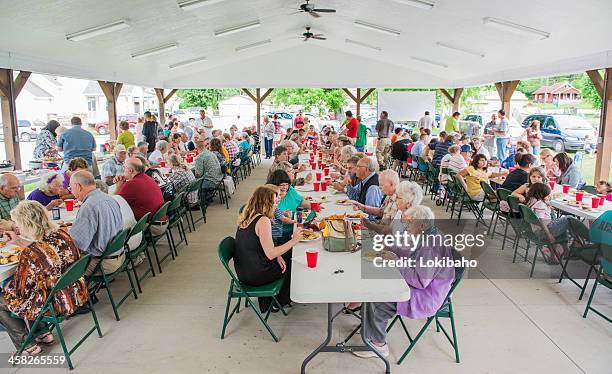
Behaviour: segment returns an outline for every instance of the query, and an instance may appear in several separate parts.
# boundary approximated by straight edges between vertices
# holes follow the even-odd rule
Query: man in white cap
[[[113,184],[113,179],[117,176],[124,176],[124,163],[127,157],[127,152],[125,146],[121,144],[117,144],[115,148],[113,157],[107,160],[103,165],[101,174],[102,176],[102,180],[109,186]]]

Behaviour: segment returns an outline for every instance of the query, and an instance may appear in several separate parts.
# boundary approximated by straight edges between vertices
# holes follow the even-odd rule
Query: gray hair
[[[289,171],[293,169],[293,167],[290,162],[284,161],[283,162],[275,163],[271,168],[269,172],[271,173],[272,172],[278,170]]]
[[[147,146],[148,148],[148,142],[144,141],[140,141],[139,143],[138,141],[137,147],[139,148],[143,146]]]
[[[160,152],[168,148],[168,142],[164,140],[160,140],[160,141],[156,143],[156,150],[159,150]]]
[[[95,180],[93,174],[87,170],[80,170],[74,173],[73,173],[71,177],[71,181],[75,181],[74,182],[82,185],[83,186],[95,186]]]
[[[429,207],[421,205],[417,205],[410,208],[404,212],[403,216],[409,216],[418,221],[418,223],[428,228],[433,227],[435,218],[433,211]]]
[[[9,179],[9,175],[13,175],[10,173],[2,173],[4,174],[0,174],[0,187],[5,187],[8,185]]]
[[[377,170],[378,164],[377,160],[371,157],[365,157],[368,161],[368,169],[370,172],[374,172]]]
[[[63,185],[64,179],[64,174],[58,171],[47,171],[41,174],[41,179],[39,183],[39,189],[43,192],[47,194],[49,193],[50,188],[53,183]]]
[[[423,191],[421,187],[415,182],[411,181],[402,181],[396,189],[396,195],[400,197],[409,204],[413,207],[420,205],[422,201],[423,197]]]
[[[96,188],[105,193],[108,194],[108,185],[104,182],[100,180],[96,180],[95,182]]]
[[[143,164],[141,159],[139,158],[141,157],[137,157],[129,159],[125,162],[126,167],[128,167],[135,171],[137,174],[144,173],[145,171],[145,164]]]
[[[183,162],[182,158],[175,154],[174,154],[170,156],[168,160],[170,166],[174,166],[182,168],[186,168],[185,164]]]
[[[396,186],[400,183],[400,179],[398,174],[395,170],[387,169],[380,173],[379,178],[379,180],[384,178],[388,180],[392,185]]]
[[[351,145],[347,145],[341,148],[341,150],[340,155],[346,159],[348,159],[358,152],[357,151],[355,147]]]

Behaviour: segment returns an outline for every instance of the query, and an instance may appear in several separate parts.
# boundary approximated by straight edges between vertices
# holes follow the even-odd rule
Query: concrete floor
[[[298,373],[303,359],[322,342],[326,324],[326,305],[296,305],[287,317],[271,316],[271,325],[281,340],[275,344],[251,312],[242,312],[231,321],[225,340],[219,340],[228,283],[228,278],[217,257],[217,245],[222,238],[235,233],[237,211],[256,186],[264,182],[269,163],[264,161],[249,178],[239,185],[228,210],[216,202],[208,209],[208,223],[199,225],[197,232],[188,235],[189,245],[180,247],[177,260],[165,262],[164,274],[145,280],[138,300],[129,299],[120,310],[121,322],[115,321],[105,294],[101,293],[96,308],[104,336],[102,340],[93,335],[73,354],[74,372],[91,374],[104,373]],[[550,279],[498,279],[490,276],[491,272],[528,273],[528,264],[512,264],[509,250],[486,255],[487,271],[482,271],[476,279],[464,279],[454,297],[461,363],[455,364],[451,346],[431,327],[401,367],[394,364],[407,346],[407,339],[397,327],[390,334],[392,373],[610,373],[612,358],[609,348],[612,341],[612,325],[592,313],[586,320],[581,317],[586,301],[578,301],[578,289],[566,281],[560,284]],[[384,367],[379,359],[360,359],[349,353],[322,353],[309,364],[307,373],[384,373]],[[91,321],[89,316],[78,316],[64,324],[63,330],[70,345]],[[600,288],[596,302],[608,315],[612,315],[612,292]],[[335,337],[345,336],[357,323],[350,317],[343,317],[335,326]],[[6,334],[0,334],[0,352],[11,352],[13,348]],[[112,285],[116,294],[125,289],[128,279],[120,279]],[[37,373],[37,369],[4,369],[0,368],[0,372]],[[407,321],[409,330],[417,332],[423,321]],[[426,200],[425,204],[435,207],[438,218],[446,213]],[[66,373],[67,369],[47,369],[45,373]],[[60,352],[59,345],[53,345],[44,352]]]

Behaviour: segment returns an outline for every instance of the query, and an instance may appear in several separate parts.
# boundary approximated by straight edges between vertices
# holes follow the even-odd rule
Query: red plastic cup
[[[310,268],[315,268],[317,265],[318,259],[318,255],[319,251],[315,249],[311,249],[306,251],[307,266]]]
[[[64,201],[66,208],[67,211],[73,211],[74,207],[74,200],[72,199],[66,199]]]
[[[327,176],[329,175],[330,169],[326,167],[325,169],[324,167],[324,175]]]
[[[549,177],[549,179],[548,177],[549,181],[556,182],[556,177]]]
[[[562,192],[565,194],[569,193],[570,187],[570,185],[569,184],[566,184],[562,185]]]
[[[326,177],[325,180],[325,182],[330,183],[331,182],[331,178],[330,177]],[[605,196],[604,197],[605,199]]]
[[[373,156],[373,153],[371,152],[366,152],[366,156]]]
[[[606,195],[604,194],[599,194],[597,195],[599,199],[599,205],[602,205],[603,206],[606,199]]]
[[[186,162],[188,163],[192,163],[193,161],[193,157],[190,155],[186,157]]]
[[[320,159],[317,164],[319,169],[323,168],[322,167],[322,162]]]
[[[550,181],[548,182],[550,187],[553,192],[555,187],[555,183],[554,181]]]
[[[166,167],[166,161],[162,160],[161,162],[160,160],[160,167]]]
[[[313,181],[314,191],[317,192],[320,190],[320,182],[316,181],[314,183]]]
[[[311,165],[311,169],[314,170],[316,169],[316,164],[315,162],[311,162],[310,165]]]
[[[327,189],[327,181],[322,181],[321,184],[321,191],[326,191]]]
[[[321,181],[322,173],[320,172],[316,172],[316,179],[317,181]]]
[[[580,190],[577,190],[576,193],[576,202],[582,202],[584,194],[584,192]]]
[[[319,212],[320,210],[320,204],[317,202],[311,202],[311,209],[315,211],[315,212]]]
[[[315,154],[316,153],[310,153],[309,156],[311,160],[314,160]]]
[[[599,207],[599,200],[600,200],[598,196],[593,196],[591,199],[591,207],[595,209]]]

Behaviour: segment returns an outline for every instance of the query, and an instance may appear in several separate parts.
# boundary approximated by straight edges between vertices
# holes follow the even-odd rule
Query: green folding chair
[[[175,256],[178,256],[177,246],[184,242],[188,245],[186,234],[183,223],[183,217],[186,212],[184,208],[184,201],[185,191],[177,194],[170,204],[168,208],[169,221],[167,228],[167,232],[170,238]],[[177,227],[179,235],[179,241],[175,243],[174,237],[172,229]]]
[[[503,241],[501,250],[502,249],[503,251],[505,247],[505,243],[507,239],[508,229],[510,216],[510,212],[506,212],[502,211],[500,207],[494,223],[492,232],[491,237],[493,238],[496,232],[496,226],[500,219],[503,221],[504,225]],[[508,197],[512,195],[512,191],[504,188],[497,188],[495,191],[499,202],[505,201],[509,205],[508,201]]]
[[[40,329],[41,324],[50,325],[50,329],[55,328],[68,366],[72,371],[73,365],[70,357],[87,338],[96,330],[99,337],[103,336],[97,319],[89,290],[87,290],[88,302],[89,309],[94,322],[94,326],[90,328],[87,332],[76,344],[72,349],[68,350],[64,338],[60,324],[70,318],[67,316],[58,316],[55,311],[53,304],[54,297],[56,293],[78,281],[83,277],[91,259],[90,255],[84,255],[80,259],[73,263],[59,279],[48,295],[39,315],[32,324],[28,334],[19,348],[16,354],[17,356],[21,355],[25,348],[35,341],[39,334],[45,332],[45,329]]]
[[[130,262],[132,271],[133,272],[139,293],[142,293],[141,282],[150,272],[154,277],[155,275],[154,267],[153,265],[147,242],[143,234],[141,242],[136,248],[130,248],[129,243],[130,239],[140,233],[144,233],[147,224],[151,213],[149,212],[142,217],[131,230],[126,243],[126,253]],[[133,262],[143,251],[145,254],[150,267],[140,276],[138,274]]]
[[[94,286],[94,293],[97,293],[102,285],[104,285],[106,289],[115,317],[118,322],[120,319],[118,309],[131,294],[132,294],[136,300],[138,297],[131,274],[128,268],[129,262],[129,256],[126,256],[125,259],[119,268],[115,271],[111,273],[105,273],[102,264],[103,260],[108,258],[115,253],[124,249],[125,248],[130,231],[130,229],[124,229],[118,233],[108,245],[107,248],[99,260],[92,275],[87,278],[88,282]],[[130,284],[130,288],[126,294],[120,299],[118,303],[115,302],[111,291],[111,282],[114,281],[123,271],[127,274]]]
[[[585,292],[593,270],[597,271],[596,268],[598,264],[598,256],[601,254],[599,244],[591,243],[589,239],[589,230],[584,223],[574,217],[569,216],[568,219],[570,226],[570,232],[574,240],[572,242],[569,246],[569,254],[566,258],[562,266],[562,272],[559,279],[560,284],[565,277],[582,290],[578,299],[581,300]],[[589,265],[589,269],[583,284],[580,284],[567,273],[567,267],[570,259],[574,259],[579,260]]]
[[[221,336],[224,340],[226,328],[234,314],[238,314],[242,298],[245,298],[245,306],[250,306],[276,343],[279,340],[267,322],[269,316],[274,306],[278,307],[285,316],[287,315],[285,311],[278,301],[276,297],[279,293],[284,283],[284,277],[263,286],[249,286],[240,282],[230,267],[229,261],[233,259],[235,247],[235,239],[231,237],[227,237],[219,243],[218,252],[220,260],[230,277],[230,282]],[[253,302],[250,298],[257,298],[259,297],[268,297],[272,298],[272,302],[265,315],[261,314],[258,307]],[[230,313],[231,300],[237,298],[238,301]]]
[[[162,218],[166,217],[168,212],[168,208],[170,205],[170,201],[163,204],[153,216],[149,222],[145,231],[145,239],[149,245],[151,245],[153,249],[157,264],[159,273],[162,273],[161,263],[170,256],[171,256],[174,261],[174,252],[172,243],[167,229],[163,233],[159,235],[153,235],[151,232],[151,226],[154,222],[158,222],[162,220]],[[157,242],[165,237],[167,239],[170,251],[160,260],[157,249]]]
[[[206,223],[206,205],[203,206],[201,203],[201,197],[200,190],[203,182],[203,178],[199,178],[194,181],[192,181],[185,194],[184,204],[186,208],[187,214],[187,222],[190,232],[196,230],[195,224],[202,220]],[[202,216],[195,221],[192,210],[197,207],[201,212]],[[197,192],[197,201],[190,203],[188,200],[188,196],[193,192]]]
[[[591,185],[587,185],[583,186],[582,190],[589,193],[593,195],[597,195],[598,194],[597,189],[595,186]]]
[[[493,224],[494,220],[500,212],[500,203],[496,193],[493,189],[490,184],[485,181],[481,181],[480,184],[485,194],[485,199],[483,202],[482,207],[483,217],[485,209],[491,211],[491,221],[490,219],[487,235],[489,235],[493,229]]]
[[[523,204],[519,204],[519,208],[522,218],[524,221],[524,233],[530,242],[534,243],[536,247],[534,254],[530,273],[530,277],[532,277],[534,272],[536,261],[537,261],[538,253],[542,253],[542,258],[545,260],[542,249],[544,246],[548,247],[560,263],[562,262],[561,258],[553,248],[557,244],[564,244],[568,241],[552,241],[545,233],[547,229],[543,222],[539,219],[532,209]],[[535,230],[534,226],[539,228]]]
[[[592,301],[594,297],[597,286],[599,284],[606,287],[612,291],[612,283],[609,278],[604,277],[606,273],[608,277],[612,277],[612,262],[603,255],[599,257],[599,263],[600,267],[587,304],[583,316],[585,319],[590,309],[595,313],[603,318],[612,324],[612,319],[596,309],[592,305]]]
[[[431,323],[435,320],[437,332],[442,331],[454,350],[456,363],[460,363],[458,344],[452,301],[452,296],[456,288],[459,284],[464,274],[464,268],[455,268],[455,278],[442,306],[440,308],[435,315],[429,317],[414,339],[411,336],[401,316],[400,315],[396,315],[387,328],[387,332],[389,332],[396,322],[399,321],[410,343],[396,364],[400,365],[422,337]],[[450,320],[452,338],[440,322],[439,318],[446,318]]]

